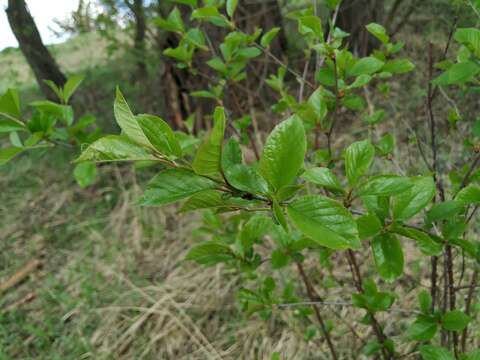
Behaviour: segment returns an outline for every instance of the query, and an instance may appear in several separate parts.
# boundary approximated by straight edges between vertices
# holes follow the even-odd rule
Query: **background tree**
[[[40,88],[47,98],[52,99],[57,98],[52,91],[44,82],[44,80],[50,80],[59,86],[63,86],[67,79],[60,69],[55,60],[43,43],[33,18],[27,8],[25,0],[9,0],[6,12],[10,26],[19,44],[21,50],[34,73],[37,81]]]

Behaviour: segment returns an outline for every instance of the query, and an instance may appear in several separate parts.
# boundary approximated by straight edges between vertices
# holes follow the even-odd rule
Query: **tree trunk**
[[[40,35],[33,19],[26,6],[25,0],[9,0],[6,12],[10,26],[18,42],[22,52],[34,73],[38,84],[41,90],[48,99],[55,100],[56,96],[49,87],[45,84],[43,80],[50,80],[59,86],[63,86],[66,81],[66,77],[60,70],[55,60],[42,42]]]
[[[378,41],[371,36],[369,34],[365,27],[368,24],[372,22],[378,22],[379,17],[383,14],[383,1],[375,0],[343,0],[340,7],[337,22],[337,26],[350,34],[349,40],[350,50],[359,56],[364,56],[371,52],[376,47],[379,45]]]

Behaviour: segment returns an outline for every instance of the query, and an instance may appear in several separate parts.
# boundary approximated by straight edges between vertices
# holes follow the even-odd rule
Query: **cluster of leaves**
[[[70,77],[63,87],[58,86],[50,80],[45,81],[58,98],[58,102],[47,100],[34,101],[29,104],[31,111],[22,112],[18,92],[14,89],[7,90],[0,98],[0,134],[8,134],[10,146],[0,148],[0,165],[4,165],[18,155],[25,152],[50,148],[54,146],[79,147],[84,144],[89,144],[102,136],[101,129],[95,126],[96,118],[91,115],[84,115],[75,121],[73,108],[69,103],[71,97],[83,80],[83,76],[78,75]],[[85,187],[94,182],[96,171],[95,163],[87,162],[76,166],[74,173],[75,178],[80,186]]]
[[[373,326],[377,339],[368,343],[363,352],[370,356],[381,354],[386,358],[395,358],[396,343],[385,336],[375,316],[378,312],[389,312],[397,299],[396,294],[377,288],[383,282],[392,283],[403,275],[405,266],[404,243],[411,240],[425,258],[439,256],[448,247],[455,248],[468,256],[477,267],[480,260],[480,244],[465,237],[473,208],[480,204],[480,186],[472,180],[470,170],[452,177],[451,199],[434,203],[437,186],[433,173],[410,176],[378,172],[394,151],[394,137],[388,133],[376,141],[368,136],[341,149],[332,149],[331,138],[340,110],[360,114],[368,126],[374,127],[384,119],[385,111],[368,104],[361,90],[367,85],[388,97],[390,77],[413,71],[414,65],[407,59],[396,57],[405,44],[393,43],[383,26],[373,23],[366,26],[369,33],[380,41],[381,47],[362,59],[354,56],[344,44],[348,34],[331,24],[328,38],[324,33],[322,22],[310,8],[290,14],[305,44],[305,59],[316,58],[315,84],[304,101],[303,94],[307,80],[283,63],[265,82],[279,95],[271,110],[284,120],[278,123],[267,137],[259,161],[246,162],[242,145],[241,131],[250,124],[229,119],[225,89],[248,78],[248,63],[262,54],[271,55],[268,48],[279,29],[275,28],[264,33],[259,29],[248,35],[237,28],[234,19],[237,1],[204,1],[204,6],[198,8],[196,0],[180,0],[176,2],[192,7],[190,21],[196,25],[188,29],[178,8],[174,8],[166,19],[156,18],[157,26],[180,35],[179,47],[165,50],[165,55],[177,59],[179,67],[197,74],[193,60],[197,51],[211,54],[207,64],[215,73],[208,88],[190,94],[215,101],[211,130],[198,138],[190,133],[175,131],[160,117],[146,114],[134,114],[118,88],[114,105],[115,120],[123,132],[94,139],[96,133],[79,141],[88,145],[77,160],[79,164],[118,161],[135,161],[159,166],[161,171],[148,183],[139,204],[149,206],[159,206],[184,200],[181,211],[205,210],[205,227],[210,239],[193,246],[186,258],[207,266],[222,263],[244,275],[245,283],[238,296],[247,312],[269,316],[272,308],[280,304],[300,301],[293,283],[278,285],[274,276],[264,276],[259,268],[267,262],[274,274],[290,264],[296,264],[309,294],[312,290],[302,270],[302,263],[309,254],[319,254],[326,265],[330,255],[336,252],[348,253],[351,261],[355,250],[374,259],[376,277],[362,279],[351,264],[357,291],[351,294],[351,304],[366,313],[361,322]],[[429,294],[423,291],[419,295],[420,311],[412,311],[416,316],[406,336],[399,341],[413,341],[425,360],[455,358],[447,349],[434,345],[438,329],[457,334],[465,330],[471,320],[470,316],[458,309],[447,311],[434,308]],[[453,37],[461,44],[456,64],[445,62],[439,65],[445,71],[433,81],[433,85],[462,85],[475,81],[480,69],[478,64],[480,37],[477,29],[458,29]],[[68,102],[73,86],[55,90],[62,104],[42,102],[35,105],[44,120],[40,140],[44,142],[69,139],[73,116]],[[6,116],[9,132],[32,128],[18,119],[18,100],[11,91],[2,98],[0,109]],[[223,28],[227,33],[215,52],[203,29],[204,23]],[[299,96],[294,96],[285,79],[292,72],[300,83]],[[241,133],[228,138],[227,125],[236,126]],[[305,318],[312,314],[312,308],[301,307],[298,315]],[[479,351],[463,355],[465,359],[475,360]],[[58,118],[69,127],[64,129],[54,127]],[[322,323],[323,336],[329,337],[330,328]],[[326,134],[326,146],[319,146],[319,137]],[[247,288],[247,280],[254,280],[258,286]],[[329,6],[338,6],[338,1],[328,1]],[[76,125],[83,129],[81,120]]]

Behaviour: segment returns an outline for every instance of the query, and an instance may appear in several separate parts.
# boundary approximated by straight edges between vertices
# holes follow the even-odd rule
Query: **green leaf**
[[[185,34],[184,39],[188,42],[194,46],[195,46],[204,50],[208,50],[203,32],[200,29],[196,28],[192,28]]]
[[[395,146],[395,138],[389,133],[387,133],[381,138],[375,146],[376,149],[379,154],[383,156],[387,156],[389,154],[393,153]]]
[[[90,185],[95,181],[96,173],[96,167],[95,163],[90,161],[85,161],[87,162],[82,162],[77,164],[74,169],[74,177],[76,181],[81,188],[84,188]]]
[[[456,30],[454,36],[455,40],[464,45],[474,53],[476,57],[480,57],[480,30],[475,28],[460,28]]]
[[[464,360],[480,360],[480,349],[476,349],[478,350],[474,350],[468,354],[466,359]]]
[[[197,0],[169,0],[177,3],[187,5],[189,5],[193,7],[197,7]]]
[[[277,221],[288,234],[288,226],[285,215],[284,214],[283,209],[275,199],[273,199],[272,204],[273,215]]]
[[[145,135],[137,120],[131,111],[128,105],[119,88],[117,86],[116,93],[116,98],[114,104],[114,113],[117,123],[124,133],[125,135],[138,144],[150,147],[152,146],[148,139]]]
[[[205,190],[196,193],[189,198],[183,205],[180,211],[185,212],[201,209],[212,208],[222,209],[247,207],[252,202],[240,198],[228,197],[225,193],[215,190]]]
[[[306,15],[308,16],[303,16],[298,19],[299,25],[299,32],[304,35],[307,34],[311,34],[315,36],[317,40],[322,41],[324,40],[323,31],[321,21],[319,17],[311,15]]]
[[[414,216],[427,206],[432,200],[435,195],[435,184],[433,178],[429,176],[422,177],[412,177],[411,180],[413,186],[399,196],[393,196],[393,216],[396,221],[406,221]]]
[[[209,22],[217,26],[224,27],[230,27],[231,25],[227,18],[219,13],[218,9],[214,6],[206,6],[206,7],[195,9],[192,13],[190,18]]]
[[[376,23],[371,23],[366,26],[367,31],[377,38],[379,40],[384,44],[387,44],[389,41],[389,37],[387,34],[386,29],[382,26]]]
[[[348,87],[353,89],[356,88],[364,87],[363,86],[369,83],[372,78],[371,76],[366,74],[362,74],[355,78],[354,82]]]
[[[393,74],[401,74],[406,73],[412,71],[415,67],[415,65],[407,59],[395,59],[393,60],[389,60],[385,65],[382,70],[384,72],[392,73]]]
[[[265,178],[274,191],[278,191],[283,187],[291,184],[297,175],[303,164],[306,151],[306,139],[304,127],[300,118],[294,115],[276,126],[267,138],[259,165],[260,174]]]
[[[444,314],[441,320],[442,326],[446,330],[459,332],[466,328],[468,324],[472,319],[461,310],[453,310]]]
[[[372,214],[366,214],[356,219],[357,226],[359,234],[360,239],[363,239],[377,235],[383,228],[382,224],[376,215]]]
[[[459,213],[463,210],[463,204],[455,200],[447,200],[447,201],[435,204],[427,213],[427,218],[429,222],[432,222],[447,219]]]
[[[390,229],[394,232],[402,236],[415,240],[420,250],[424,255],[431,256],[439,256],[443,249],[443,244],[439,242],[434,241],[428,234],[422,231],[417,229],[399,226],[395,226]]]
[[[228,14],[230,18],[233,18],[234,14],[238,4],[238,0],[227,0],[226,5],[227,14]]]
[[[323,167],[317,167],[308,169],[303,173],[301,177],[305,180],[321,186],[327,189],[335,191],[344,192],[343,187],[337,178],[330,169]]]
[[[63,97],[64,103],[68,103],[70,98],[79,86],[84,79],[84,75],[75,75],[71,77],[70,77],[65,84],[63,90]]]
[[[367,75],[371,75],[380,70],[384,66],[384,62],[374,57],[366,57],[360,59],[353,65],[349,71],[349,76],[357,76],[366,74]]]
[[[280,27],[274,27],[262,36],[260,43],[262,47],[268,47],[273,40],[281,29]]]
[[[427,314],[431,312],[432,300],[432,298],[430,294],[427,290],[424,289],[419,292],[418,296],[418,300],[421,311],[425,314]]]
[[[151,160],[158,160],[148,150],[140,146],[127,137],[120,135],[110,135],[99,139],[87,147],[77,159],[76,162],[87,161],[101,162],[116,161],[128,161]]]
[[[141,129],[151,145],[160,153],[164,155],[171,155],[179,157],[183,154],[179,143],[174,133],[168,124],[161,118],[153,115],[143,114],[135,116]]]
[[[8,89],[0,98],[0,121],[2,117],[2,114],[6,114],[18,119],[21,117],[21,113],[18,92],[14,89]]]
[[[460,190],[456,196],[455,195],[455,200],[465,205],[474,204],[479,204],[480,202],[480,186],[471,184],[466,187]]]
[[[67,105],[58,104],[47,100],[42,100],[38,101],[35,101],[29,104],[42,112],[52,115],[57,119],[61,120],[67,124],[67,125],[71,125],[73,121],[73,110],[71,106]]]
[[[410,178],[394,175],[379,175],[370,178],[364,183],[359,186],[358,191],[359,196],[367,196],[371,195],[380,196],[386,196],[397,195],[407,190],[412,187],[412,182],[411,184]]]
[[[385,233],[376,236],[371,242],[372,250],[377,270],[381,277],[386,281],[391,282],[403,274],[404,260],[403,251],[399,240],[392,234]]]
[[[277,249],[272,252],[271,257],[271,263],[272,269],[276,270],[284,267],[287,266],[291,258],[281,250]]]
[[[365,175],[373,161],[374,160],[375,150],[372,144],[367,140],[356,142],[348,147],[345,152],[345,168],[347,177],[349,182],[352,186],[356,184],[358,180],[361,176]]]
[[[140,201],[141,205],[162,205],[174,202],[188,197],[202,191],[215,188],[216,186],[215,182],[184,169],[168,169],[161,172],[157,175],[148,183],[147,188],[141,200]]]
[[[191,248],[186,257],[186,260],[191,260],[203,265],[210,266],[233,259],[234,256],[231,250],[228,246],[218,242],[212,241],[207,241]]]
[[[197,174],[210,176],[213,175],[218,175],[221,169],[221,159],[222,147],[226,122],[225,115],[223,107],[216,107],[213,118],[214,118],[214,126],[211,132],[200,146],[193,161],[192,167]]]
[[[327,197],[319,195],[311,195],[297,198],[288,205],[287,212],[289,217],[297,228],[302,232],[320,245],[334,249],[344,249],[351,248],[356,249],[360,247],[360,243],[356,224],[351,214],[338,202]]]
[[[475,63],[471,61],[466,61],[468,62],[457,63],[453,65],[446,71],[432,81],[433,84],[438,85],[443,85],[462,84],[473,79],[480,71],[480,66]]]
[[[0,133],[2,133],[14,131],[26,131],[25,125],[18,120],[14,120],[14,118],[10,119],[6,117],[2,117],[2,115],[0,112]]]
[[[420,346],[420,353],[422,357],[423,360],[455,360],[455,358],[449,351],[444,348],[430,345],[422,345],[424,346]]]
[[[25,148],[13,147],[10,147],[6,148],[0,148],[0,166],[5,164],[18,154],[25,150]]]
[[[407,333],[408,338],[418,341],[427,341],[433,338],[437,332],[437,324],[434,318],[429,316],[421,315],[416,318],[414,323],[409,326]]]
[[[54,92],[58,99],[58,100],[63,102],[64,100],[63,89],[62,89],[54,82],[50,80],[45,80],[44,78],[43,82]]]
[[[357,111],[361,110],[365,108],[366,104],[363,98],[360,96],[354,94],[350,94],[350,95],[345,96],[342,100],[344,106],[351,110],[356,111]]]
[[[244,251],[250,249],[253,243],[261,239],[271,228],[273,224],[272,219],[265,216],[255,215],[248,220],[243,226],[240,231],[239,236],[240,242]]]

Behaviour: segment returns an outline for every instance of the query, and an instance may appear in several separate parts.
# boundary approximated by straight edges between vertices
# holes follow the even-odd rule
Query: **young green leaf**
[[[475,63],[471,61],[466,61],[468,62],[457,63],[453,65],[446,71],[433,80],[432,83],[436,85],[443,85],[462,84],[473,79],[480,71],[480,66]]]
[[[230,27],[231,25],[229,21],[228,21],[226,17],[219,13],[217,7],[213,6],[207,6],[205,7],[196,9],[192,12],[191,17],[193,19],[201,20],[209,22],[217,26],[224,27]]]
[[[306,140],[305,131],[301,119],[294,115],[276,126],[267,138],[259,165],[260,174],[264,177],[275,192],[292,183],[303,164],[306,151]]]
[[[413,184],[411,188],[404,192],[399,196],[393,196],[393,217],[398,221],[405,221],[413,217],[428,205],[435,195],[435,184],[432,177],[428,176],[422,177],[414,177],[410,179]]]
[[[345,168],[347,177],[349,182],[351,186],[355,185],[361,176],[365,175],[373,161],[374,160],[375,150],[372,144],[367,140],[356,142],[348,147],[345,152]]]
[[[404,177],[395,175],[378,175],[370,178],[364,183],[359,186],[358,190],[359,196],[367,196],[371,195],[380,196],[388,196],[397,195],[402,193],[412,187],[412,183],[408,177]]]
[[[447,330],[454,331],[458,332],[463,330],[468,324],[472,319],[461,310],[453,310],[444,314],[441,320],[442,327]]]
[[[260,43],[262,47],[268,47],[280,30],[282,28],[278,27],[274,27],[262,36]]]
[[[307,170],[303,173],[301,177],[305,180],[321,186],[327,189],[335,191],[344,192],[343,187],[337,178],[330,169],[323,167],[314,167],[316,168],[311,168]]]
[[[221,169],[221,159],[222,147],[226,122],[225,115],[223,107],[216,107],[214,114],[214,126],[211,132],[200,146],[192,163],[192,167],[197,174],[210,176],[214,176],[218,175]]]
[[[429,222],[432,222],[447,219],[461,212],[464,208],[463,204],[455,200],[447,200],[447,201],[440,203],[435,204],[427,213],[427,218]]]
[[[430,345],[423,345],[421,346],[420,347],[420,353],[422,357],[423,360],[455,360],[455,358],[447,349]]]
[[[76,162],[87,161],[101,162],[116,161],[128,161],[151,160],[156,160],[156,157],[145,148],[140,146],[125,136],[120,135],[110,135],[99,139],[87,147],[78,158]]]
[[[81,188],[84,188],[90,185],[95,181],[96,173],[96,167],[95,163],[90,161],[85,161],[87,162],[82,162],[77,164],[74,169],[74,177],[76,181]]]
[[[216,188],[216,183],[204,177],[199,176],[188,170],[182,169],[168,169],[161,172],[152,179],[148,184],[145,192],[140,201],[141,205],[162,205],[174,202],[188,197],[201,191]]]
[[[413,228],[398,226],[394,226],[390,230],[402,236],[415,240],[420,250],[424,255],[431,256],[438,256],[442,252],[443,248],[443,243],[434,240],[426,233],[420,230]]]
[[[394,59],[388,61],[383,68],[382,71],[394,74],[403,74],[412,71],[415,67],[415,65],[407,59]]]
[[[424,289],[419,292],[418,297],[419,306],[421,310],[424,314],[429,314],[431,311],[432,302],[432,298],[430,294],[427,290]]]
[[[475,28],[460,28],[456,30],[454,36],[455,40],[464,45],[468,47],[475,55],[475,56],[480,57],[480,30]]]
[[[376,215],[372,214],[363,215],[356,219],[357,226],[359,234],[360,239],[365,239],[377,235],[383,228],[382,224]]]
[[[71,77],[70,77],[65,84],[63,90],[63,100],[66,105],[69,101],[71,97],[84,79],[84,75],[75,75]]]
[[[230,18],[233,18],[234,14],[238,4],[238,0],[227,0],[226,5],[227,14],[228,14]]]
[[[234,256],[231,250],[228,246],[218,242],[212,241],[208,241],[197,245],[191,248],[186,257],[186,260],[191,260],[203,265],[212,266],[218,263],[223,262],[230,260],[234,258]]]
[[[318,16],[308,15],[307,16],[303,16],[298,19],[299,25],[299,32],[302,34],[311,34],[315,36],[318,41],[323,41],[323,32],[321,20]]]
[[[366,57],[358,60],[352,67],[349,71],[349,76],[371,75],[380,70],[384,66],[384,62],[374,57]]]
[[[225,196],[225,193],[215,190],[205,190],[196,193],[189,198],[183,205],[180,211],[185,212],[201,209],[212,208],[220,209],[224,208],[226,209],[231,207],[236,208],[246,207],[251,204],[251,201],[245,200],[240,198],[228,197]]]
[[[320,245],[333,249],[344,249],[351,248],[356,249],[360,247],[360,243],[356,224],[350,213],[338,202],[327,197],[316,195],[310,195],[297,198],[288,205],[287,212],[289,217],[297,228]]]
[[[168,124],[162,118],[152,115],[143,114],[135,116],[141,129],[151,145],[160,153],[164,155],[179,157],[183,154],[179,143],[174,133]]]
[[[387,34],[386,29],[382,26],[376,23],[371,23],[366,26],[367,31],[377,38],[379,40],[384,44],[387,44],[389,41],[389,37]]]
[[[403,274],[404,260],[403,251],[400,242],[394,235],[387,233],[375,236],[371,243],[372,251],[378,273],[386,281],[391,282]]]
[[[0,98],[0,120],[3,113],[4,114],[9,115],[17,119],[21,117],[20,103],[18,93],[16,89],[8,89]]]
[[[424,315],[419,315],[416,319],[414,323],[409,326],[407,333],[408,338],[418,341],[427,341],[433,338],[437,332],[437,328],[438,328],[436,320],[432,317]]]
[[[13,147],[10,147],[6,148],[1,148],[0,151],[0,166],[5,164],[8,162],[23,151],[25,150],[25,148]]]
[[[137,120],[131,111],[128,105],[119,88],[117,86],[116,93],[116,98],[114,104],[114,113],[117,123],[127,137],[139,144],[145,146],[150,147],[152,146],[147,137],[146,137]]]
[[[476,204],[480,204],[480,186],[472,184],[471,184],[466,187],[460,190],[457,195],[456,194],[455,200],[465,205]]]

